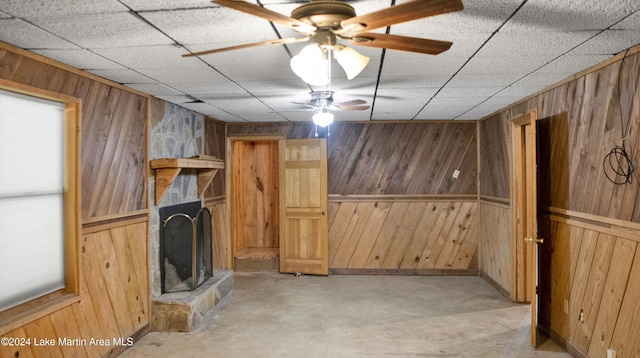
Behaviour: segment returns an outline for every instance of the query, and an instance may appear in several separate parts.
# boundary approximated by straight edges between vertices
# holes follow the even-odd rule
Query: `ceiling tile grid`
[[[354,45],[345,40],[337,40],[370,58],[368,65],[356,78],[349,80],[334,60],[330,88],[308,86],[291,71],[288,61],[308,43],[258,46],[196,57],[182,57],[193,52],[292,37],[304,36],[285,26],[205,0],[59,0],[46,2],[39,0],[0,0],[0,40],[37,53],[209,116],[228,122],[309,121],[313,111],[291,111],[308,108],[299,103],[310,103],[312,90],[333,89],[335,102],[362,99],[371,107],[361,111],[335,111],[336,121],[467,119],[476,120],[607,59],[640,43],[640,3],[636,0],[462,0],[465,10],[420,19],[377,29],[373,32],[454,42],[449,50],[435,56],[402,51]],[[287,16],[305,1],[300,0],[250,0],[254,4]],[[359,16],[392,6],[392,0],[347,0]],[[395,0],[398,5],[413,1],[432,0]]]

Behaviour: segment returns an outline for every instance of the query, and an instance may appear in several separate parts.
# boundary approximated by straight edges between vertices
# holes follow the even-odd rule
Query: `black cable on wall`
[[[603,159],[603,170],[608,180],[617,185],[632,184],[632,177],[634,170],[632,161],[626,149],[626,140],[631,122],[631,113],[633,106],[633,102],[630,107],[629,114],[629,120],[625,128],[624,119],[622,114],[621,97],[621,74],[627,54],[629,50],[626,50],[621,62],[617,80],[618,90],[618,103],[622,136],[622,144],[614,147]],[[637,86],[635,81],[632,101],[636,99]]]

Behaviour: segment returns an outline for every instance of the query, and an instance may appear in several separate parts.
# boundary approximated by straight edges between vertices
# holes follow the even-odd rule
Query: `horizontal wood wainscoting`
[[[329,195],[329,265],[331,273],[358,274],[404,274],[427,275],[478,275],[477,256],[478,204],[476,195]]]
[[[640,240],[640,224],[561,209],[546,207],[540,219],[540,231],[546,242],[541,247],[540,268],[541,282],[547,287],[541,287],[540,300],[547,303],[540,306],[540,323],[558,341],[565,342],[568,350],[578,356],[605,357],[608,348],[614,349],[619,357],[636,357],[640,349],[640,340],[637,333],[640,329],[640,258],[637,247]]]

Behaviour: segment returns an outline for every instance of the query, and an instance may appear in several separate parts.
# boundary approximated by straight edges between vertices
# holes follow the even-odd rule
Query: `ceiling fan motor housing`
[[[326,107],[330,106],[333,102],[333,96],[334,92],[332,91],[326,91],[322,90],[324,91],[315,91],[311,92],[311,98],[312,96],[311,103],[312,105],[318,107]]]
[[[302,5],[292,11],[291,16],[293,18],[308,23],[317,27],[318,28],[329,28],[336,29],[340,28],[341,21],[350,18],[355,17],[356,13],[353,7],[345,3],[334,1],[322,1],[313,1],[307,4]]]

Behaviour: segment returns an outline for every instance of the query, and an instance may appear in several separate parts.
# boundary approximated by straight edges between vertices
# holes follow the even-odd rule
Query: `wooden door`
[[[280,180],[280,272],[328,275],[328,238],[327,215],[327,148],[325,139],[304,139],[300,140],[280,140]]]
[[[235,140],[233,151],[233,213],[235,252],[236,256],[245,254],[253,250],[257,252],[264,252],[272,249],[277,251],[279,244],[278,234],[279,170],[278,162],[279,154],[279,140],[259,140],[253,141]]]
[[[533,346],[537,346],[537,335],[538,265],[537,244],[543,242],[538,237],[537,211],[536,134],[536,111],[517,116],[511,119],[512,127],[513,158],[512,187],[512,204],[514,216],[515,260],[515,300],[519,302],[531,302],[531,342]]]

